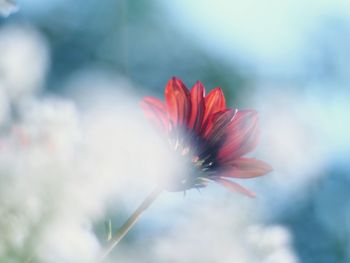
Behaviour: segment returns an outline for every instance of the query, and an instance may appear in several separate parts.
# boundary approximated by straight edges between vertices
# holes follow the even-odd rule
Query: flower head
[[[201,82],[196,82],[190,92],[179,78],[173,77],[167,84],[165,90],[165,103],[153,97],[145,97],[142,102],[142,106],[148,118],[167,136],[171,149],[177,152],[188,163],[191,168],[187,174],[172,178],[171,183],[164,185],[166,189],[172,191],[181,191],[196,187],[204,187],[212,180],[230,189],[254,197],[253,193],[229,179],[236,178],[244,179],[256,177],[266,174],[272,170],[270,166],[264,162],[253,158],[243,156],[255,149],[258,141],[258,113],[253,110],[237,110],[226,108],[226,101],[221,88],[215,88],[205,95],[205,88]]]

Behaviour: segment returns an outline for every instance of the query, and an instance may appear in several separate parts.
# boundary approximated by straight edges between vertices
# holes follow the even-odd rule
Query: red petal
[[[221,111],[216,113],[212,115],[212,119],[209,123],[209,125],[203,134],[204,138],[208,139],[208,141],[212,144],[218,143],[223,136],[225,135],[227,126],[229,125],[231,121],[235,114],[235,110],[231,109],[226,109],[228,110]]]
[[[217,87],[209,92],[209,94],[205,97],[206,115],[204,116],[207,116],[211,114],[225,109],[226,108],[226,104],[224,95],[221,89],[222,88]]]
[[[211,126],[210,122],[212,118],[212,115],[220,111],[222,111],[226,109],[226,104],[224,95],[221,89],[222,88],[216,88],[212,90],[211,90],[209,94],[205,97],[205,111],[203,119],[202,128],[202,132],[205,133],[207,128]]]
[[[258,115],[256,111],[250,110],[245,110],[237,112],[229,126],[227,127],[226,132],[227,138],[224,145],[220,150],[218,154],[218,158],[221,164],[224,164],[238,158],[255,149],[258,142],[258,137],[259,132],[258,125]]]
[[[190,117],[191,107],[191,103],[190,94],[188,90],[184,84],[179,78],[173,77],[167,84],[165,91],[166,106],[168,111],[169,117],[171,119],[174,126],[180,126],[187,125]]]
[[[254,193],[238,184],[234,182],[230,181],[226,179],[220,178],[215,179],[215,181],[231,191],[238,192],[245,195],[250,197],[254,197],[256,196],[255,193]]]
[[[263,161],[252,158],[246,158],[242,157],[240,158],[235,160],[229,165],[233,166],[226,172],[222,174],[220,174],[220,176],[227,177],[242,178],[246,179],[248,178],[252,178],[264,175],[272,171],[273,170],[271,166]]]
[[[204,97],[205,93],[205,89],[202,83],[198,81],[193,87],[191,90],[191,116],[189,122],[189,128],[195,130],[193,131],[199,132],[201,127],[204,115],[205,107]]]
[[[168,129],[168,120],[166,112],[166,108],[163,102],[155,98],[151,97],[145,97],[141,102],[141,106],[143,109],[147,117],[159,128],[166,130]]]

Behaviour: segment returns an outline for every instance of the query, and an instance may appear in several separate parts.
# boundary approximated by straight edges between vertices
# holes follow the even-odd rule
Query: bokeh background
[[[253,108],[259,110],[261,126],[261,143],[252,156],[265,160],[275,169],[270,175],[241,183],[258,194],[256,199],[250,199],[213,185],[199,192],[194,190],[184,193],[163,193],[148,210],[134,228],[109,257],[110,262],[186,262],[261,263],[350,263],[350,76],[350,0],[264,0],[175,1],[77,0],[25,0],[19,1],[0,0],[0,262],[26,262],[63,263],[95,262],[107,242],[110,231],[114,232],[151,190],[158,177],[168,173],[183,172],[181,164],[174,161],[145,120],[139,108],[139,101],[145,94],[162,98],[165,84],[170,77],[179,76],[189,87],[200,79],[209,90],[219,85],[224,91],[230,106],[236,108]]]

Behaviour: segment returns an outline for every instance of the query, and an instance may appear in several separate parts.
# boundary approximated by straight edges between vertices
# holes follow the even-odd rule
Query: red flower
[[[224,95],[220,88],[215,88],[205,96],[205,88],[201,82],[197,82],[190,92],[179,78],[173,77],[167,84],[165,91],[165,103],[153,97],[145,97],[141,104],[148,118],[167,135],[170,146],[189,162],[194,169],[185,176],[181,175],[166,186],[167,190],[174,191],[180,191],[196,187],[205,187],[209,181],[214,181],[228,188],[253,197],[253,193],[227,178],[238,178],[243,179],[256,177],[266,174],[272,170],[270,166],[264,162],[253,158],[242,157],[256,148],[258,140],[258,113],[253,110],[235,110],[227,108]]]

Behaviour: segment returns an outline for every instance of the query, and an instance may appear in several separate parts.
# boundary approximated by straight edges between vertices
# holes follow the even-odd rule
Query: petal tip
[[[229,190],[235,192],[237,192],[249,197],[254,198],[256,197],[256,194],[253,192],[247,189],[239,184],[229,180],[222,178],[218,177],[220,178],[215,178],[214,181],[220,184]]]

